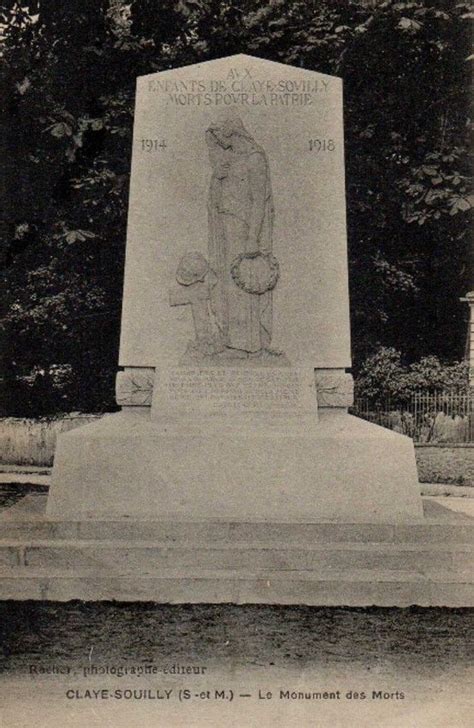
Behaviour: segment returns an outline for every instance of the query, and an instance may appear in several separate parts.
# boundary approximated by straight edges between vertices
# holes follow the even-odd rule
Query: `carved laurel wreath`
[[[279,277],[279,265],[277,259],[270,253],[265,253],[258,251],[239,254],[234,260],[231,265],[231,275],[237,286],[246,292],[252,294],[263,294],[273,289],[275,286]],[[259,265],[263,261],[265,266]],[[255,260],[255,264],[251,263]]]

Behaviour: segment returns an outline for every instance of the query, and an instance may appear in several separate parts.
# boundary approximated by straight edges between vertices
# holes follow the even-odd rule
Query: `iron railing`
[[[417,392],[407,399],[400,401],[393,401],[388,398],[384,401],[375,403],[363,398],[356,398],[350,412],[355,415],[376,424],[412,437],[416,442],[449,443],[467,443],[474,442],[474,394],[470,392],[463,393],[437,392],[427,394],[423,392]]]

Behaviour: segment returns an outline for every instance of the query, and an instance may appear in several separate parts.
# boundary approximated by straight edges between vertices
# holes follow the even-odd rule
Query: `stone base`
[[[474,519],[425,499],[425,517],[423,521],[401,524],[306,523],[205,520],[188,521],[126,518],[111,520],[55,520],[44,516],[45,495],[30,495],[15,505],[0,512],[0,599],[66,601],[76,599],[86,600],[151,601],[158,603],[246,603],[345,606],[423,606],[468,607],[474,605],[473,553],[474,545]]]
[[[47,509],[47,517],[71,520],[123,517],[192,520],[201,518],[260,521],[398,523],[422,518],[422,506],[418,483],[413,444],[410,439],[339,411],[322,411],[319,422],[309,416],[291,420],[287,417],[235,416],[230,427],[225,419],[217,416],[199,420],[151,422],[141,410],[127,410],[59,436]]]

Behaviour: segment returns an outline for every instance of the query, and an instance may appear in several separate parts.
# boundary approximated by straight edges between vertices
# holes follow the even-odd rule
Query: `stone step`
[[[398,543],[443,544],[474,543],[474,520],[430,521],[400,524],[298,523],[207,521],[194,522],[149,520],[135,521],[131,519],[95,521],[55,521],[38,518],[5,517],[0,519],[0,535],[3,539],[32,540],[65,540],[69,539],[92,540],[175,542],[190,543],[277,542],[281,545],[304,545],[319,543]]]
[[[129,541],[81,540],[58,540],[44,541],[31,539],[25,540],[0,539],[0,568],[22,567],[28,570],[43,569],[104,570],[111,574],[154,574],[168,568],[217,569],[245,570],[245,574],[254,569],[287,570],[296,571],[325,569],[362,569],[413,570],[417,572],[436,572],[442,569],[463,573],[474,581],[474,546],[463,544],[362,543],[358,542],[320,543],[301,545],[283,545],[278,542],[185,543]]]
[[[68,601],[73,599],[88,600],[150,601],[162,603],[243,603],[316,605],[321,606],[408,606],[412,605],[457,607],[474,606],[474,586],[449,571],[440,571],[435,575],[428,576],[412,572],[375,570],[257,571],[246,573],[229,570],[162,570],[159,576],[117,576],[45,569],[41,571],[18,569],[4,570],[0,583],[0,599]]]

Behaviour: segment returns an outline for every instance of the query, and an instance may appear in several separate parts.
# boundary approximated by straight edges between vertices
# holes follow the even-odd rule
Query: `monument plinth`
[[[112,517],[289,521],[396,522],[422,517],[413,445],[409,439],[352,417],[346,412],[352,401],[349,312],[345,207],[342,84],[339,78],[241,55],[141,77],[137,83],[120,357],[116,396],[123,412],[59,437],[47,512],[49,517],[98,519]]]

